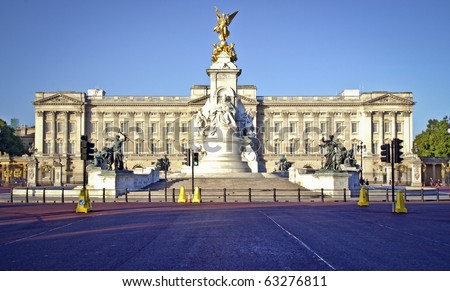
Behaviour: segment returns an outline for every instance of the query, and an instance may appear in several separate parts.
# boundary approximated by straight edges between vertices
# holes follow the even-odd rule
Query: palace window
[[[169,122],[166,124],[167,132],[168,133],[173,133],[174,131],[174,124],[173,122]]]
[[[107,133],[112,131],[112,123],[110,122],[105,122],[105,132]]]
[[[305,125],[305,133],[309,133],[312,132],[312,123],[310,122],[306,122]]]
[[[375,142],[372,144],[373,154],[378,154],[378,144],[379,143]]]
[[[290,143],[290,149],[289,147],[290,154],[295,154],[297,150],[296,144],[294,143]]]
[[[159,132],[158,131],[158,123],[154,123],[156,122],[152,123],[151,124],[151,128],[150,126],[151,130],[151,134]]]
[[[168,155],[172,155],[173,153],[173,144],[171,143],[167,143],[166,147],[166,151]]]
[[[75,143],[71,142],[72,143],[69,143],[68,153],[70,154],[74,154],[75,152]]]
[[[150,150],[151,154],[157,154],[158,151],[157,150],[158,146],[157,148],[157,143],[153,143],[151,144],[151,148]]]
[[[92,122],[91,125],[91,130],[93,133],[97,132],[97,122]]]
[[[276,143],[274,146],[274,153],[278,155],[279,154],[281,154],[281,147],[280,143]]]
[[[389,122],[385,122],[384,125],[384,131],[385,133],[389,133],[390,131],[390,123]]]
[[[401,122],[397,122],[396,125],[396,132],[402,132],[402,123]]]
[[[275,133],[279,133],[281,130],[281,122],[275,122],[274,125],[275,128],[274,129]]]
[[[128,121],[123,121],[125,122],[121,122],[120,125],[120,130],[121,132],[126,134],[127,132],[128,134]]]
[[[322,134],[326,134],[327,130],[327,123],[325,122],[321,122],[320,125],[320,131]]]
[[[61,143],[57,143],[56,152],[56,154],[62,154],[63,152],[63,144]]]
[[[49,122],[45,122],[44,126],[44,130],[46,133],[51,131],[51,123]]]
[[[46,143],[45,141],[44,148],[44,154],[50,154],[51,152],[51,143],[47,141]]]
[[[307,142],[305,144],[305,151],[306,155],[310,155],[311,153],[311,143]]]
[[[356,122],[352,122],[351,125],[351,132],[354,133],[358,133],[358,123]]]
[[[336,125],[336,133],[338,134],[343,132],[343,126],[342,122],[337,122]]]
[[[136,122],[135,128],[135,132],[140,133],[144,132],[143,131],[143,123],[141,122]]]
[[[58,133],[62,133],[63,131],[63,122],[59,121],[57,123],[57,131]]]
[[[373,122],[372,125],[372,132],[376,133],[377,131],[378,133],[378,123]]]
[[[69,132],[71,133],[75,133],[76,129],[76,123],[74,122],[70,122],[69,125]]]
[[[142,142],[140,141],[136,141],[135,144],[135,153],[137,154],[141,154],[142,152],[142,147],[143,149]]]
[[[181,126],[181,132],[183,133],[187,133],[188,131],[188,123],[182,123]]]
[[[289,132],[291,133],[295,133],[296,131],[296,123],[292,122],[290,123]]]

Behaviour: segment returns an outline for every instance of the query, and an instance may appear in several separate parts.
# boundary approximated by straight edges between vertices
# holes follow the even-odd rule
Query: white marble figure
[[[236,113],[236,109],[231,102],[231,98],[225,94],[220,102],[211,110],[210,114],[211,114],[210,118],[211,122],[210,126],[211,130],[211,135],[215,134],[218,128],[230,129],[234,131],[238,130],[235,118]]]

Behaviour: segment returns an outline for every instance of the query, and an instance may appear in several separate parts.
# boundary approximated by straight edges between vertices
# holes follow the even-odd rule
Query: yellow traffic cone
[[[366,187],[362,186],[360,192],[359,200],[357,204],[359,206],[369,206],[369,203],[367,195]]]
[[[396,197],[395,208],[394,212],[397,213],[407,213],[407,210],[405,206],[405,200],[404,202],[403,192],[399,190]]]
[[[199,187],[195,187],[194,196],[192,202],[193,203],[200,203],[201,201],[201,197],[199,189]]]
[[[181,186],[180,189],[179,197],[178,199],[178,203],[185,203],[187,202],[186,197],[185,189],[184,186]]]
[[[76,209],[76,213],[86,213],[90,211],[92,211],[91,203],[89,198],[89,194],[87,189],[82,189],[80,192],[80,194],[77,207]]]

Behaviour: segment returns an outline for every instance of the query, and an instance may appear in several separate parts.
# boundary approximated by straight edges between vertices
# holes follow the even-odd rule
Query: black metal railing
[[[348,189],[323,189],[309,190],[302,188],[293,189],[267,188],[229,188],[213,189],[199,188],[201,195],[202,202],[315,202],[342,202],[357,201],[359,197],[359,192],[355,193]],[[90,200],[97,203],[120,202],[177,202],[180,194],[180,188],[168,188],[139,190],[123,188],[124,189],[89,189]],[[63,187],[57,188],[52,187],[34,188],[17,188],[11,188],[9,195],[4,193],[0,197],[0,202],[19,203],[73,203],[77,202],[80,194],[80,189],[68,188]],[[399,188],[395,191],[401,190],[406,201],[449,201],[449,194],[440,192],[439,188],[432,188],[409,190],[405,188]],[[369,201],[390,202],[392,195],[389,189],[367,189],[367,196]],[[186,189],[185,193],[187,197],[193,197],[192,189]]]

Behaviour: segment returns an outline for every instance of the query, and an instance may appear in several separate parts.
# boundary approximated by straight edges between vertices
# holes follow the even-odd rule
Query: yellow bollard
[[[192,202],[193,203],[201,203],[201,197],[199,189],[199,187],[195,187],[194,196]]]
[[[359,206],[369,206],[369,203],[367,195],[366,188],[364,185],[363,187],[361,187],[360,193],[359,200],[357,204]]]
[[[405,206],[405,202],[404,200],[403,193],[402,191],[398,191],[395,204],[395,213],[407,213],[407,210]]]
[[[80,194],[77,207],[76,209],[76,213],[86,213],[90,211],[92,211],[91,203],[89,198],[89,194],[87,189],[82,189],[80,192]]]
[[[178,203],[185,203],[187,202],[186,197],[185,189],[184,186],[181,186],[180,189],[179,197],[178,199]]]

